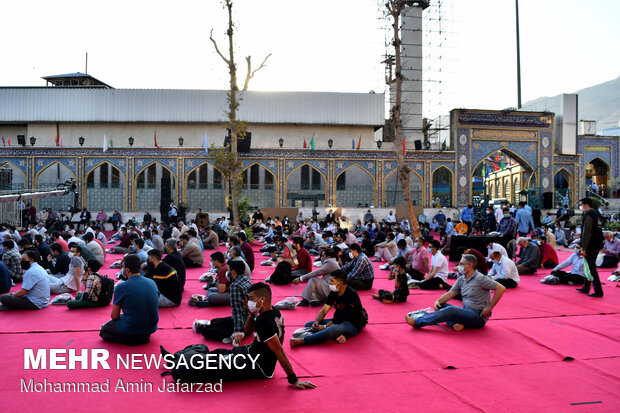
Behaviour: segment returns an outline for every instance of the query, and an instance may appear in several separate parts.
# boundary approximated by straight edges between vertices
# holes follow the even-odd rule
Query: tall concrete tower
[[[424,142],[422,105],[423,99],[423,12],[429,5],[429,1],[402,1],[406,4],[401,14],[400,27],[402,73],[403,77],[402,88],[402,107],[401,112],[403,136],[406,140],[407,148],[415,149],[415,141]],[[396,84],[391,74],[386,79],[390,85],[390,95],[392,102],[396,95],[395,90]],[[391,65],[394,60],[388,59],[387,64]]]

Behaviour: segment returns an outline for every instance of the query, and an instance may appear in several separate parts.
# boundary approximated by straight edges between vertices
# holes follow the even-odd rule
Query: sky
[[[225,49],[227,15],[220,0],[179,0],[174,2],[155,0],[110,0],[105,2],[21,0],[0,2],[2,26],[0,81],[1,86],[44,86],[43,76],[85,71],[85,53],[88,52],[88,73],[116,88],[222,89],[228,88],[228,71],[208,40],[211,30],[220,47]],[[233,10],[236,24],[235,39],[240,78],[245,76],[245,55],[251,55],[254,68],[270,52],[267,64],[251,81],[250,90],[280,91],[385,92],[383,58],[390,35],[377,0],[235,0]],[[522,101],[576,91],[620,76],[620,55],[617,51],[620,27],[615,21],[620,15],[620,0],[519,0],[521,42]],[[425,77],[442,80],[441,109],[446,112],[453,108],[500,109],[517,106],[515,16],[515,0],[444,0],[445,42],[441,49],[442,65],[436,65]],[[430,56],[439,56],[439,49],[425,50]]]

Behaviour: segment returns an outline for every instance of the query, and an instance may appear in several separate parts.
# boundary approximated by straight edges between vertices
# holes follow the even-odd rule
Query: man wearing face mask
[[[406,272],[415,280],[420,280],[424,279],[425,275],[430,269],[431,256],[427,249],[424,246],[425,241],[423,237],[416,237],[416,241],[414,244],[414,248],[406,254],[407,264]]]
[[[162,252],[156,249],[150,249],[147,254],[148,265],[146,270],[145,277],[154,281],[159,292],[158,307],[172,307],[180,305],[181,301],[181,286],[176,271],[169,265],[162,261]]]
[[[100,333],[101,338],[106,341],[130,345],[144,344],[150,342],[150,335],[156,331],[159,319],[158,308],[158,291],[155,282],[140,275],[141,262],[139,257],[134,254],[129,254],[124,257],[123,272],[127,280],[116,285],[114,293],[112,314],[110,320],[101,326]]]
[[[439,240],[434,240],[429,243],[428,250],[432,256],[431,261],[431,269],[424,279],[418,284],[418,288],[426,290],[445,289],[449,289],[451,286],[447,283],[448,271],[449,271],[448,262],[445,256],[439,251],[440,245]]]
[[[312,383],[299,381],[282,347],[282,342],[284,338],[284,321],[279,311],[271,306],[271,289],[266,283],[257,283],[248,288],[248,298],[242,302],[248,314],[243,327],[243,333],[248,336],[254,332],[254,339],[251,345],[239,346],[229,349],[216,349],[200,355],[205,357],[201,364],[207,364],[208,357],[212,355],[224,356],[229,355],[238,359],[246,354],[249,358],[241,358],[245,363],[242,368],[238,368],[232,363],[228,365],[223,363],[216,369],[201,369],[199,373],[192,376],[191,382],[236,381],[254,379],[267,379],[272,378],[275,370],[276,362],[279,362],[287,375],[287,381],[296,389],[309,389],[317,387]],[[171,354],[160,345],[161,352],[163,356]],[[249,359],[256,360],[256,364],[252,363]]]
[[[228,269],[228,265],[226,262],[226,258],[222,252],[216,251],[210,255],[212,268],[217,269],[217,281],[216,286],[207,289],[207,293],[206,300],[199,302],[199,307],[208,306],[225,306],[230,304],[230,299],[229,288],[231,283],[227,276]]]
[[[493,265],[488,274],[488,276],[502,285],[507,288],[516,288],[520,280],[519,274],[515,263],[506,256],[502,255],[499,251],[491,251],[490,258],[492,259]]]
[[[186,276],[186,268],[183,259],[177,249],[177,241],[173,238],[167,238],[165,245],[165,251],[167,255],[163,259],[163,261],[170,265],[176,272],[183,292]]]
[[[37,257],[34,251],[29,250],[22,254],[20,265],[25,272],[23,278],[23,282],[20,290],[14,293],[11,293],[0,296],[0,309],[4,310],[15,309],[33,310],[42,309],[48,306],[50,297],[50,287],[47,273],[36,261]]]
[[[312,271],[312,259],[309,253],[303,245],[303,238],[299,237],[293,237],[293,247],[296,251],[297,262],[297,266],[292,268],[291,276],[294,278],[300,277]]]
[[[229,291],[232,316],[214,319],[209,322],[206,320],[195,320],[193,324],[193,330],[197,333],[201,333],[207,339],[216,340],[220,340],[225,343],[234,343],[234,345],[239,345],[245,336],[244,331],[244,325],[248,315],[248,311],[245,307],[244,302],[247,298],[248,289],[251,287],[251,283],[244,274],[245,266],[243,262],[229,260],[228,265],[229,269],[228,276],[230,283]]]
[[[323,251],[321,258],[322,265],[316,270],[293,280],[294,285],[306,281],[308,282],[301,295],[302,299],[298,306],[319,306],[325,301],[330,292],[329,283],[331,271],[332,272],[340,268],[336,258],[336,253],[332,247]],[[312,300],[313,294],[317,300]]]
[[[311,328],[313,333],[302,338],[291,338],[290,343],[291,347],[296,347],[302,345],[311,345],[321,343],[330,340],[335,340],[339,343],[345,343],[347,339],[356,335],[361,331],[365,324],[364,311],[359,296],[355,290],[346,284],[347,274],[342,270],[336,270],[331,273],[331,278],[329,282],[330,293],[323,308],[318,313],[315,320],[305,324],[305,328]],[[332,319],[325,319],[325,317],[332,307],[335,307],[335,312]]]
[[[81,279],[85,272],[86,262],[81,256],[82,249],[87,247],[82,247],[78,245],[72,245],[69,255],[70,261],[68,273],[60,278],[58,278],[53,275],[47,275],[49,280],[50,290],[51,294],[71,293],[77,291],[79,292]]]
[[[498,228],[498,232],[502,233],[505,238],[506,242],[508,242],[515,238],[517,234],[517,223],[510,213],[509,209],[505,207],[504,212],[504,217],[500,222]]]
[[[581,255],[581,248],[577,245],[568,259],[560,263],[552,270],[551,274],[554,278],[545,277],[544,281],[540,281],[548,284],[557,284],[580,285],[584,283],[585,275],[583,263],[583,259]],[[570,272],[562,271],[569,266],[571,267]]]
[[[592,282],[586,279],[582,288],[576,290],[587,295],[593,297],[603,297],[603,292],[596,265],[596,259],[599,252],[603,245],[604,238],[602,234],[601,217],[600,213],[592,208],[592,198],[584,198],[580,200],[580,210],[584,212],[583,217],[581,237],[581,246],[582,250],[581,255],[586,259],[592,278]],[[592,283],[594,286],[594,292],[588,295]]]
[[[371,261],[366,255],[362,253],[360,245],[356,243],[349,246],[349,256],[351,260],[341,268],[347,274],[347,284],[351,287],[358,291],[366,290],[370,290],[372,287],[374,279],[374,270]]]
[[[476,258],[472,255],[464,254],[459,263],[462,268],[463,276],[459,277],[453,287],[439,298],[434,304],[435,312],[431,313],[422,310],[405,315],[405,321],[416,329],[445,322],[456,331],[460,331],[465,328],[483,328],[491,315],[493,309],[504,293],[505,287],[490,278],[479,273],[476,269]],[[451,299],[455,297],[460,293],[462,297],[463,307],[454,306],[446,303]],[[490,290],[495,290],[492,300]]]

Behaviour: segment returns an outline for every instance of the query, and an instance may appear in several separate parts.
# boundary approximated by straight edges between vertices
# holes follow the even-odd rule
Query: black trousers
[[[516,282],[512,279],[497,279],[496,281],[500,284],[507,288],[514,288],[518,286],[518,283]]]
[[[605,255],[602,264],[598,267],[601,268],[616,268],[618,265],[619,261],[618,257],[616,257]]]
[[[426,275],[421,272],[417,270],[412,268],[409,268],[405,271],[415,280],[420,280],[424,279],[425,276]]]
[[[221,341],[225,338],[231,337],[234,331],[234,319],[230,316],[228,317],[220,318],[216,318],[211,321],[210,325],[204,327],[201,332],[203,336],[207,339]]]
[[[554,275],[559,279],[560,284],[583,285],[585,278],[581,275],[569,273],[561,270],[558,270],[552,273]]]
[[[596,261],[599,251],[600,250],[594,250],[590,251],[586,251],[586,255],[585,258],[588,264],[593,280],[592,281],[584,280],[583,291],[588,293],[592,284],[594,288],[594,293],[602,295],[603,293],[602,287],[598,272],[597,273]]]
[[[359,279],[349,279],[347,282],[348,285],[357,291],[371,290],[373,283],[374,279],[367,279],[363,280]]]
[[[434,277],[431,279],[423,282],[419,284],[418,283],[419,289],[426,290],[447,290],[451,288],[451,286],[442,279],[438,277]]]
[[[100,331],[100,337],[105,341],[123,344],[131,346],[149,343],[150,339],[150,334],[124,334],[119,331],[117,325],[117,320],[110,320],[102,325]]]

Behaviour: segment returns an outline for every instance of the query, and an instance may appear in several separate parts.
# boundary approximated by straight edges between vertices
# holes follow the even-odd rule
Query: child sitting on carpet
[[[71,300],[67,302],[67,308],[72,309],[93,308],[99,306],[98,297],[102,287],[100,279],[97,275],[101,265],[96,259],[90,259],[87,264],[87,270],[82,276],[81,280],[85,287],[85,292],[77,294],[75,300]]]
[[[409,292],[407,280],[407,273],[405,272],[406,264],[406,259],[402,256],[398,256],[393,261],[393,269],[390,273],[388,279],[391,280],[396,278],[395,285],[395,292],[380,289],[378,294],[373,294],[373,298],[377,299],[385,303],[389,303],[398,302],[396,303],[406,302]]]

